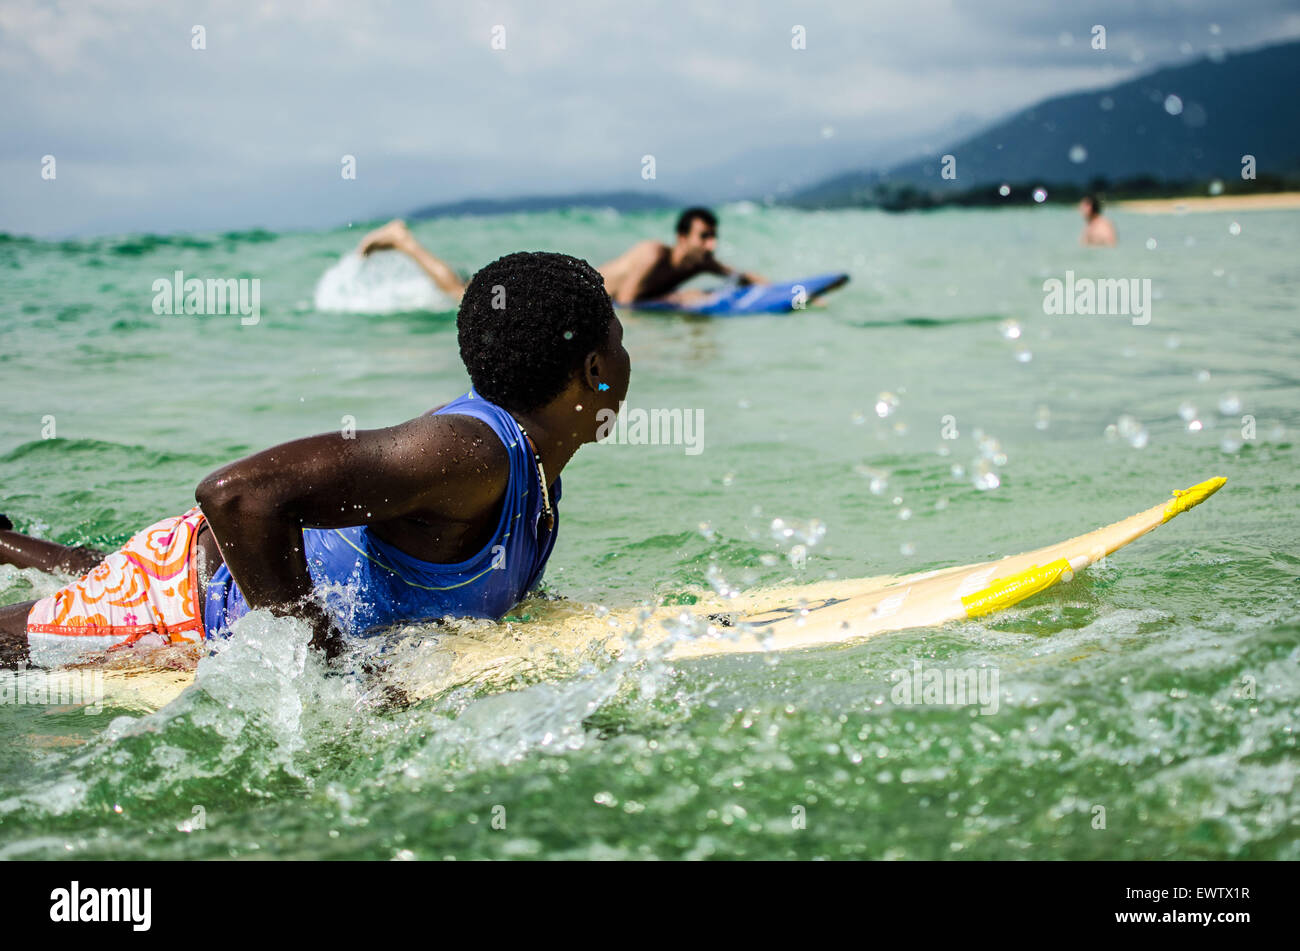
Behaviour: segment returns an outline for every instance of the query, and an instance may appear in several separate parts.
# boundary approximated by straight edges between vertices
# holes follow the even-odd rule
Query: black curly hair
[[[477,394],[509,411],[528,412],[556,398],[589,353],[606,347],[614,311],[602,277],[588,262],[571,256],[552,252],[515,252],[499,258],[476,273],[464,292],[458,314],[458,338],[461,356]]]
[[[698,219],[703,221],[707,227],[716,230],[718,226],[718,220],[716,216],[710,209],[698,206],[688,208],[681,212],[676,222],[675,230],[677,235],[684,236],[689,234],[694,220]]]

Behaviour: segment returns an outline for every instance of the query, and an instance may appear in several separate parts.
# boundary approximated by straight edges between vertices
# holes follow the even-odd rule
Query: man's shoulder
[[[509,451],[492,426],[478,417],[452,412],[425,414],[402,425],[404,432],[399,438],[400,452],[416,466],[431,474],[430,495],[441,497],[447,512],[463,515],[494,505],[506,488],[510,471]]]
[[[662,242],[651,239],[647,239],[639,242],[632,246],[629,253],[647,260],[658,260],[670,254],[670,248]]]
[[[600,267],[602,274],[617,273],[630,266],[645,267],[653,266],[662,259],[669,249],[660,242],[652,240],[644,240],[633,244],[615,258]]]
[[[439,443],[451,442],[477,460],[487,457],[504,459],[506,452],[502,441],[497,435],[492,425],[478,416],[460,413],[454,408],[440,412],[424,414],[411,420],[406,424],[418,438]]]
[[[422,463],[435,463],[443,475],[450,476],[463,471],[490,478],[496,474],[508,472],[509,452],[492,425],[478,417],[452,411],[424,414],[399,425],[391,430],[390,450],[405,458],[415,459]]]

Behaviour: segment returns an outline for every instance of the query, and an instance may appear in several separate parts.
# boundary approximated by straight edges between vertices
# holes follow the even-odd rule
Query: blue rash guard
[[[483,549],[463,563],[437,564],[416,559],[380,539],[364,525],[338,529],[303,529],[308,570],[317,589],[325,589],[325,600],[347,634],[363,635],[394,624],[427,621],[448,616],[499,619],[539,583],[558,531],[558,502],[562,488],[559,477],[549,489],[556,528],[549,531],[542,515],[542,496],[534,454],[516,421],[504,410],[471,391],[430,415],[453,414],[473,417],[487,423],[508,449],[509,478],[496,531]],[[208,638],[224,635],[226,626],[250,610],[224,563],[208,582],[203,620]]]

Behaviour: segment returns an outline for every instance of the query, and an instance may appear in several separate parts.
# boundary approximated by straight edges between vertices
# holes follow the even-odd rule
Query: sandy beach
[[[1138,200],[1116,202],[1115,207],[1130,212],[1141,214],[1178,214],[1188,212],[1227,212],[1260,210],[1300,209],[1300,192],[1279,192],[1270,194],[1247,195],[1196,196],[1175,198]]]

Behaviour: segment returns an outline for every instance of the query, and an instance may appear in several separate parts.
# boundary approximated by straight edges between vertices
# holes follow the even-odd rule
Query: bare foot
[[[357,251],[364,257],[375,251],[392,249],[403,250],[410,245],[411,235],[404,221],[400,219],[394,219],[385,225],[370,232],[362,240]]]

